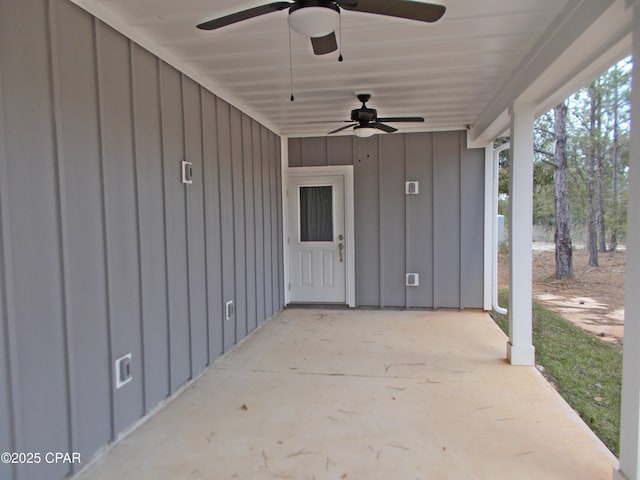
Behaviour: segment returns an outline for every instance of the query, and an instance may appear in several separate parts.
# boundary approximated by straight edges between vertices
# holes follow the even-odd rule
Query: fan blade
[[[219,18],[210,20],[201,24],[197,25],[197,28],[203,30],[212,30],[263,15],[288,8],[294,3],[290,2],[284,2],[274,2],[235,13]]]
[[[398,129],[378,122],[375,123],[371,125],[374,128],[379,129],[387,133],[392,133],[397,131]]]
[[[328,134],[332,134],[337,133],[359,124],[355,123],[352,123],[354,124],[347,125],[339,128],[332,131],[328,132]]]
[[[337,0],[338,5],[347,10],[384,15],[426,22],[434,22],[440,19],[445,13],[446,7],[441,5],[425,3],[408,0]]]
[[[315,55],[322,55],[330,53],[335,51],[338,49],[336,37],[335,32],[331,32],[331,33],[323,37],[311,37],[311,41],[313,49]]]
[[[353,123],[353,121],[351,120],[344,120],[346,121],[340,120],[328,120],[324,121],[317,121],[305,122],[305,124],[312,124],[331,123]]]
[[[385,117],[376,119],[380,122],[389,122],[393,123],[394,122],[423,122],[426,120],[422,117]]]

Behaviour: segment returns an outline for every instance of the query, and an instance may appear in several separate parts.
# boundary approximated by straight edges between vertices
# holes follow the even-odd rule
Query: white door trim
[[[353,309],[356,305],[355,300],[355,247],[354,243],[355,237],[354,192],[354,178],[352,165],[341,166],[301,167],[287,167],[285,171],[285,190],[290,178],[301,176],[316,176],[339,175],[344,177],[345,193],[345,210],[344,214],[345,224],[345,269],[345,292],[346,304]],[[284,277],[285,305],[290,303],[289,282],[289,246],[288,241],[289,223],[287,193],[283,190],[283,229],[285,233],[283,237],[284,267]]]

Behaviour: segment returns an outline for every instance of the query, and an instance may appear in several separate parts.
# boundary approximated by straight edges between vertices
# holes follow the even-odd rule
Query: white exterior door
[[[289,218],[288,246],[289,250],[289,297],[291,302],[322,303],[346,303],[346,272],[345,197],[345,177],[341,175],[318,175],[314,176],[289,176],[287,193]]]

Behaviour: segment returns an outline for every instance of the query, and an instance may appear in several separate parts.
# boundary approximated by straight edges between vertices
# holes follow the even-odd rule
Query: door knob
[[[338,246],[339,252],[339,260],[341,264],[343,261],[343,257],[344,243],[342,242],[340,242]]]

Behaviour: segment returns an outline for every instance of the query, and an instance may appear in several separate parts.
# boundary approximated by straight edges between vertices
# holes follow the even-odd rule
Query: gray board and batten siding
[[[288,142],[289,167],[354,165],[356,302],[358,306],[388,307],[483,308],[484,176],[484,149],[466,149],[466,131],[381,135],[364,139],[348,136],[303,138],[290,138]],[[405,181],[419,181],[419,195],[405,195]],[[420,273],[420,286],[406,287],[405,273]]]
[[[0,5],[0,452],[81,452],[83,464],[14,466],[0,463],[0,479],[60,479],[82,467],[92,455],[149,412],[283,306],[282,238],[280,137],[67,0],[1,0]],[[114,360],[132,352],[133,381],[115,390]],[[193,162],[193,185],[180,183],[180,162],[184,159]],[[236,299],[236,317],[224,321],[224,301]]]

